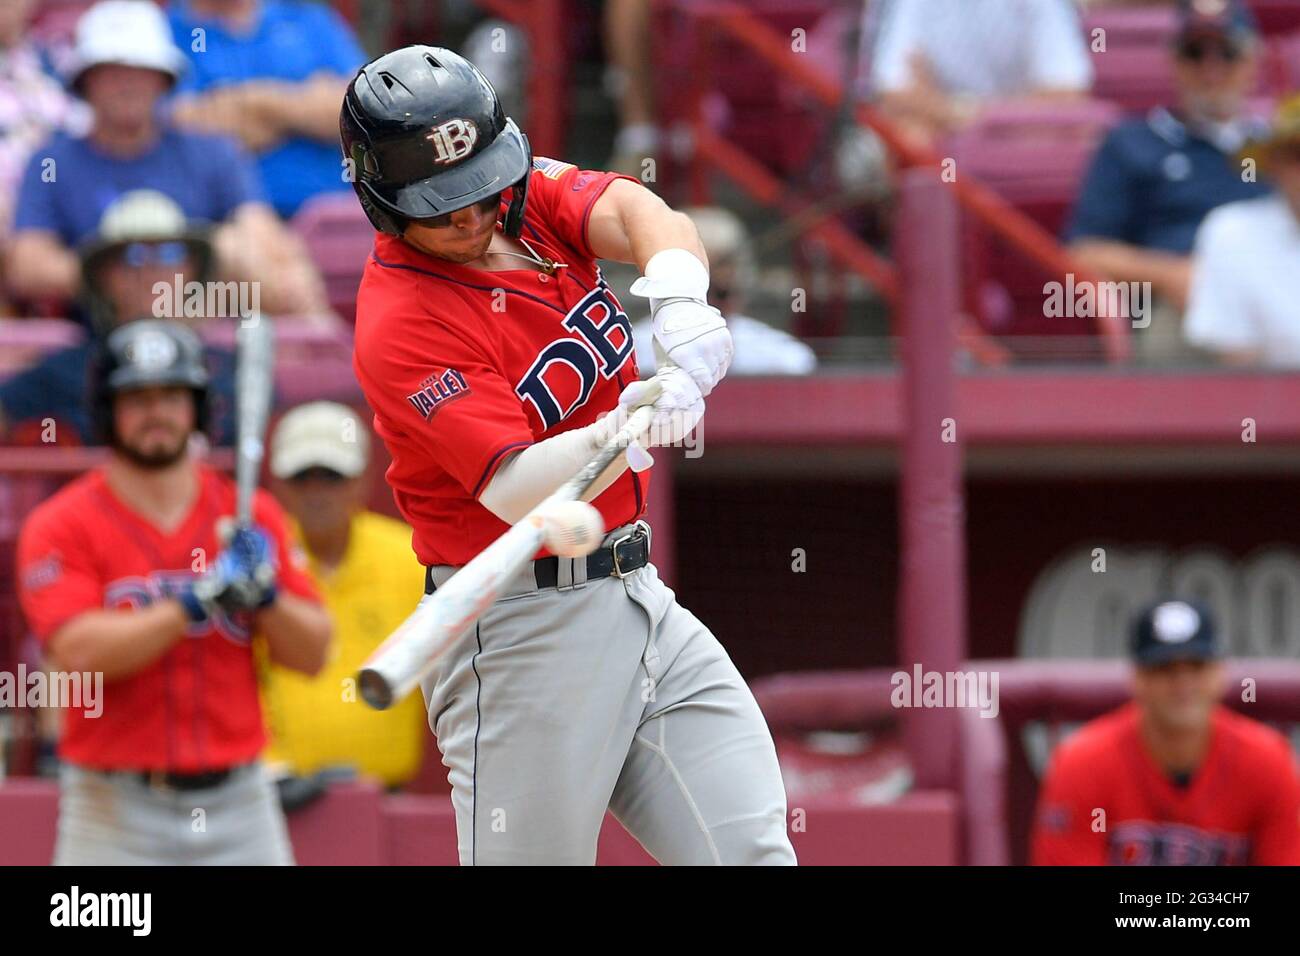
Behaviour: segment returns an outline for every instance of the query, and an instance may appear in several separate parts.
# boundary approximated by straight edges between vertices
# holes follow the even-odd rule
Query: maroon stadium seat
[[[1091,49],[1095,31],[1104,30],[1105,52],[1092,52],[1091,58],[1096,75],[1093,92],[1095,96],[1114,102],[1129,112],[1144,112],[1154,106],[1171,104],[1174,94],[1174,78],[1168,49],[1176,26],[1176,12],[1172,5],[1165,7],[1139,8],[1104,8],[1093,11],[1084,18],[1085,38]]]
[[[940,152],[955,159],[959,175],[972,175],[1024,210],[1037,203],[1049,204],[1072,201],[1090,158],[1103,134],[1120,119],[1120,108],[1109,102],[1094,100],[1045,104],[992,105],[973,125],[946,142]]]
[[[1300,91],[1300,31],[1275,37],[1271,40],[1265,68],[1266,80],[1269,89],[1279,98]],[[1296,2],[1295,7],[1300,11],[1300,2]]]
[[[321,195],[308,200],[294,216],[291,225],[305,243],[309,253],[321,271],[331,307],[350,322],[354,322],[357,290],[365,263],[372,249],[375,232],[354,196],[350,192]]]
[[[775,144],[779,153],[775,162],[782,170],[793,171],[804,170],[815,158],[814,153],[828,148],[827,137],[831,116],[804,89],[782,82],[777,90],[780,113],[796,120],[792,129],[778,137]],[[850,50],[846,45],[861,14],[860,8],[851,5],[837,7],[822,15],[807,33],[807,61],[828,78],[838,82],[844,81]],[[870,64],[864,57],[855,64],[855,77],[860,78],[869,70]]]
[[[1012,105],[995,107],[943,147],[942,153],[955,159],[957,175],[977,178],[1055,235],[1059,233],[1093,153],[1105,131],[1120,118],[1120,107],[1102,100],[1044,105]],[[1028,336],[1079,336],[1096,332],[1092,320],[1046,319],[1042,313],[1042,285],[1048,279],[1011,248],[967,216],[963,228],[963,264],[967,275],[968,307],[986,331],[999,335]]]
[[[1296,0],[1247,0],[1249,6],[1252,10],[1262,32],[1267,36],[1271,36],[1300,30],[1300,2]]]
[[[377,785],[363,780],[334,784],[323,797],[289,815],[288,822],[296,862],[300,865],[380,865],[386,862],[384,858],[382,814],[384,796]]]
[[[684,78],[695,76],[709,90],[708,107],[717,130],[760,162],[777,172],[791,172],[804,161],[802,145],[814,143],[823,124],[819,110],[812,110],[800,98],[781,93],[785,84],[780,74],[744,46],[723,34],[707,21],[683,18],[676,22],[676,35],[655,45],[656,73],[660,87],[655,93],[661,117],[666,124],[689,115],[690,84]],[[797,29],[805,31],[810,56],[820,20],[838,5],[832,0],[748,0],[743,9],[788,38]],[[707,74],[692,58],[699,55],[698,42],[707,42]]]
[[[0,786],[0,866],[45,866],[52,863],[57,820],[58,796],[57,783],[53,780],[28,778],[5,780]]]

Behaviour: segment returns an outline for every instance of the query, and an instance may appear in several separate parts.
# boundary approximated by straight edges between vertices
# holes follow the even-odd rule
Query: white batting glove
[[[674,298],[662,303],[653,313],[652,323],[656,341],[671,362],[685,371],[696,384],[702,396],[708,395],[726,373],[731,363],[734,351],[731,334],[718,310],[702,302]]]
[[[694,255],[684,249],[668,249],[655,254],[646,265],[646,274],[633,283],[630,292],[650,299],[654,337],[660,358],[668,360],[685,371],[695,383],[702,397],[707,396],[726,373],[732,360],[734,350],[731,335],[720,312],[706,303],[709,275],[703,263]]]
[[[653,461],[644,448],[671,446],[679,443],[698,425],[705,411],[704,398],[694,380],[685,370],[668,364],[657,371],[653,379],[633,382],[624,389],[619,398],[619,408],[629,414],[637,408],[651,403],[655,411],[648,428],[628,450],[628,460],[634,471],[645,470],[637,465],[644,462],[646,468]],[[651,381],[658,383],[660,394],[650,402]]]

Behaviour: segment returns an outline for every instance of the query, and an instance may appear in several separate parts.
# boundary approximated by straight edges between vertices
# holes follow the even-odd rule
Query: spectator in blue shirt
[[[191,70],[181,82],[175,116],[189,128],[235,136],[255,155],[269,200],[283,217],[291,216],[307,198],[323,192],[347,191],[338,144],[338,115],[348,82],[367,58],[345,21],[325,3],[300,0],[178,0],[169,6],[176,43],[190,54]]]
[[[87,368],[97,341],[122,323],[158,315],[156,287],[160,282],[170,286],[178,274],[183,282],[203,282],[208,276],[213,254],[205,230],[190,227],[179,204],[157,190],[143,189],[126,193],[108,208],[97,232],[81,247],[80,266],[85,277],[83,293],[93,319],[91,335],[76,345],[51,353],[0,383],[0,440],[22,444],[32,439],[50,440],[46,422],[54,422],[53,440],[63,444],[87,444],[95,440],[86,400]],[[206,352],[212,375],[211,438],[219,444],[229,444],[234,438],[234,352],[227,348],[209,347]],[[191,315],[180,319],[196,326],[223,319]]]
[[[1261,125],[1245,114],[1246,101],[1257,81],[1259,42],[1253,19],[1245,8],[1234,0],[1214,8],[1184,5],[1173,51],[1179,99],[1174,109],[1156,108],[1144,119],[1127,122],[1112,130],[1095,155],[1065,233],[1078,263],[1100,279],[1114,281],[1147,281],[1156,295],[1178,311],[1185,308],[1191,280],[1191,254],[1197,229],[1209,212],[1223,204],[1260,195],[1266,188],[1247,178],[1233,157]]]
[[[93,119],[87,136],[57,134],[32,155],[20,185],[14,217],[14,233],[6,264],[9,286],[15,295],[31,300],[72,299],[81,288],[81,266],[74,248],[94,234],[105,209],[124,193],[141,188],[157,189],[177,202],[188,219],[212,224],[219,272],[223,278],[257,282],[263,312],[327,313],[322,284],[302,246],[263,200],[254,166],[230,139],[181,131],[166,123],[159,105],[186,67],[186,60],[174,44],[164,14],[149,0],[107,0],[91,8],[78,22],[75,67],[70,77],[71,87],[89,103]]]

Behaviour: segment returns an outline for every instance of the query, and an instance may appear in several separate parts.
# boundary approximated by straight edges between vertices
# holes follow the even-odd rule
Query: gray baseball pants
[[[539,591],[529,563],[423,685],[430,721],[450,774],[461,864],[594,864],[599,833],[607,808],[659,863],[681,865],[795,864],[795,856],[786,832],[786,801],[773,741],[755,700],[720,643],[696,617],[678,604],[651,564],[626,576],[585,580],[585,559],[560,560],[559,587]],[[442,565],[433,569],[434,585],[442,585],[457,569]],[[610,531],[606,544],[631,528]]]
[[[60,807],[54,863],[60,865],[292,865],[294,861],[285,822],[274,786],[262,765],[256,763],[237,769],[217,787],[189,792],[154,788],[132,773],[106,773],[65,764],[60,771]]]

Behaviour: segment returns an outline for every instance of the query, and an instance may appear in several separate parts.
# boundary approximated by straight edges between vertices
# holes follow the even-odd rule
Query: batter
[[[628,317],[600,273],[598,258],[635,263],[643,273],[632,291],[651,300],[661,392],[650,431],[608,470],[588,496],[611,530],[589,558],[561,559],[542,551],[423,685],[430,721],[449,771],[462,864],[593,864],[603,816],[609,809],[657,860],[666,864],[793,864],[784,791],[771,735],[750,691],[714,635],[675,599],[650,562],[651,536],[644,515],[651,459],[643,447],[677,442],[701,420],[706,397],[729,368],[732,341],[720,314],[706,304],[708,265],[693,224],[633,179],[532,156],[525,135],[505,116],[493,88],[472,64],[446,49],[412,45],[366,64],[349,86],[341,114],[342,148],[358,197],[379,233],[359,290],[354,366],[393,462],[387,475],[425,571],[427,596],[579,469],[649,391],[639,376]]]

